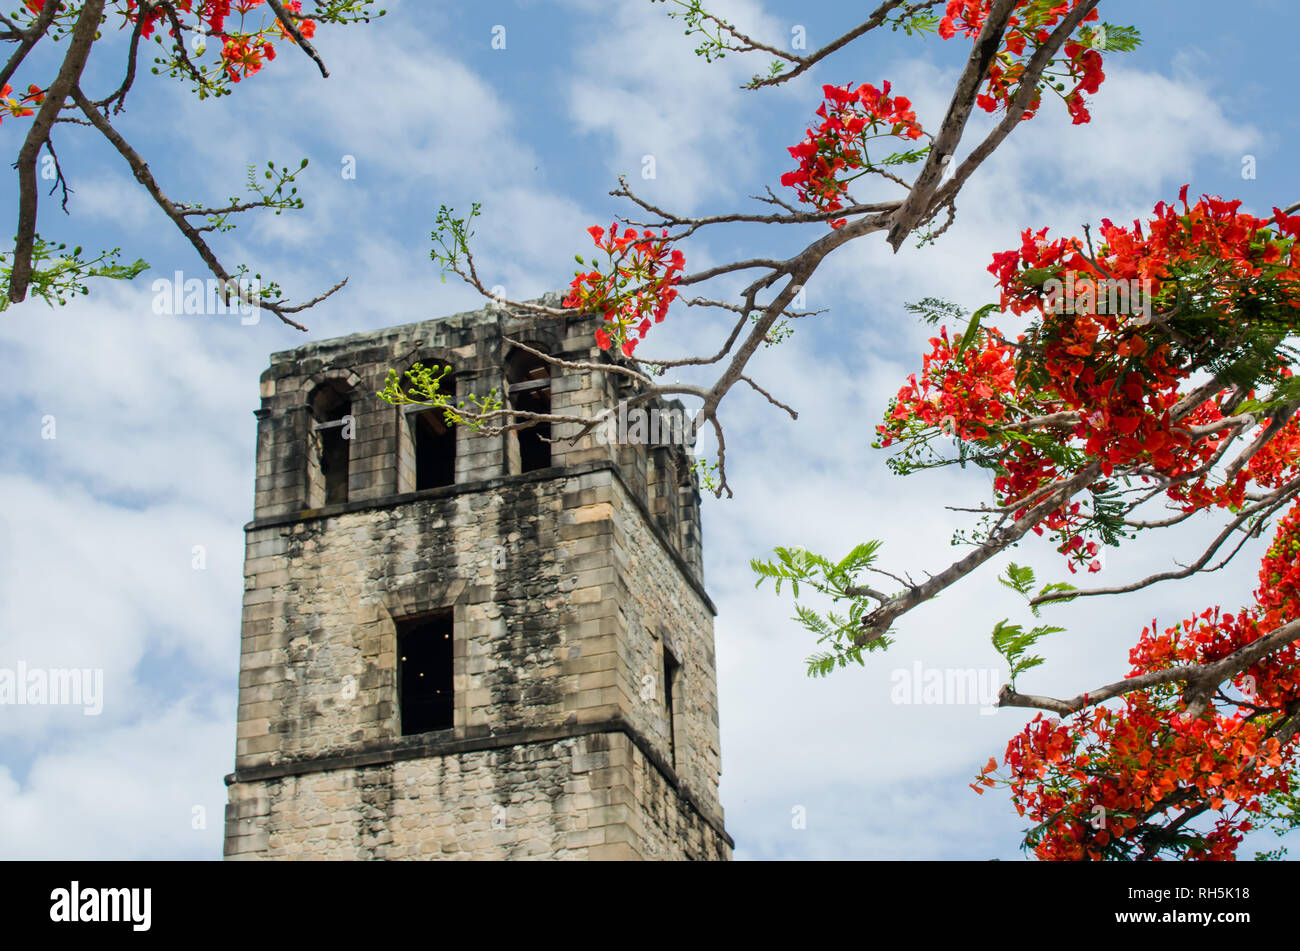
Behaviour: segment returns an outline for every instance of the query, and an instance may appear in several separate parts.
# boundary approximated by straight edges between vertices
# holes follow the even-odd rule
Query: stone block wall
[[[293,774],[261,782],[234,783],[227,811],[227,857],[232,860],[283,859],[352,860],[530,860],[727,860],[731,846],[723,831],[686,801],[633,740],[623,733],[594,734],[321,772]]]

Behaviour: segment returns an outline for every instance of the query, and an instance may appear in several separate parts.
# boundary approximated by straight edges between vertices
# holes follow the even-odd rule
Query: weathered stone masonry
[[[718,797],[720,762],[712,606],[702,586],[698,486],[682,446],[605,445],[592,433],[570,443],[577,426],[555,428],[549,466],[524,472],[530,455],[516,434],[487,438],[456,427],[454,484],[416,490],[414,418],[375,397],[390,367],[403,370],[415,361],[453,366],[458,394],[508,389],[509,336],[566,361],[608,360],[594,345],[592,320],[518,324],[488,310],[315,343],[274,356],[261,384],[254,520],[248,524],[236,760],[229,784],[225,851],[228,858],[432,858],[729,859],[732,850]],[[452,726],[432,732],[402,735],[398,623],[450,611]],[[633,395],[617,375],[551,367],[548,386],[537,372],[515,390],[548,393],[554,414],[590,415]],[[325,472],[340,480],[335,414],[320,409],[340,399],[350,413],[345,481],[327,490]],[[666,706],[665,657],[673,668],[671,714]]]

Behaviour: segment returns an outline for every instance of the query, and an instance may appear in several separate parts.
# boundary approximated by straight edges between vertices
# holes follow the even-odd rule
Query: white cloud
[[[9,769],[0,766],[0,858],[11,860],[60,860],[213,859],[220,858],[225,797],[221,776],[230,769],[235,730],[221,717],[231,705],[203,708],[189,701],[156,709],[150,717],[106,731],[50,744],[32,764],[21,784]]]
[[[576,58],[578,70],[569,87],[569,115],[575,127],[608,154],[610,178],[626,173],[633,191],[664,208],[689,213],[706,198],[736,199],[741,196],[739,183],[752,176],[759,147],[755,129],[761,110],[770,109],[772,99],[790,98],[803,84],[757,92],[738,89],[772,59],[766,54],[728,57],[709,64],[692,52],[700,37],[682,38],[683,22],[666,18],[663,9],[647,4],[619,4],[599,11],[613,18],[590,30],[600,32],[600,41],[580,44]],[[789,47],[791,29],[748,0],[712,4],[709,9],[732,23],[743,24],[757,38],[774,46]],[[653,163],[653,178],[644,178],[647,158]]]

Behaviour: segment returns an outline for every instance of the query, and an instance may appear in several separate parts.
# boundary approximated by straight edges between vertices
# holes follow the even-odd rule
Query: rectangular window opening
[[[447,425],[443,414],[439,411],[424,411],[408,417],[414,430],[415,448],[416,490],[421,490],[455,484],[456,431]]]
[[[449,611],[437,615],[398,622],[397,629],[399,702],[401,734],[407,736],[448,729],[454,727],[453,658],[453,620]]]
[[[320,470],[324,481],[325,497],[325,505],[346,502],[348,498],[349,441],[344,438],[342,427],[330,427],[319,430],[321,445]]]
[[[530,427],[517,431],[522,473],[551,467],[551,426],[549,422],[538,422]],[[512,404],[515,409],[543,415],[551,413],[549,379],[537,380],[542,386],[512,394]]]
[[[670,764],[676,770],[675,745],[674,692],[677,676],[680,665],[671,652],[665,648],[663,658],[663,674],[665,713],[667,724],[668,751]]]

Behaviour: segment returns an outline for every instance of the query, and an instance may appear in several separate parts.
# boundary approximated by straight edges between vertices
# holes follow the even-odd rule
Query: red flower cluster
[[[1186,858],[1214,860],[1230,859],[1267,795],[1288,791],[1295,739],[1284,748],[1268,731],[1300,700],[1300,653],[1294,643],[1263,658],[1234,680],[1248,707],[1224,698],[1199,718],[1188,723],[1177,685],[1164,685],[1128,694],[1119,710],[1097,706],[1062,723],[1037,717],[1009,743],[1003,760],[1010,773],[1006,781],[1018,812],[1040,824],[1032,843],[1039,858],[1073,860],[1116,857],[1136,847],[1144,822],[1175,819],[1188,811],[1208,809],[1221,813],[1212,830],[1188,839]],[[1286,516],[1261,567],[1257,606],[1233,615],[1211,608],[1158,634],[1154,621],[1130,653],[1132,677],[1180,666],[1213,662],[1226,657],[1300,616],[1300,505]],[[995,784],[996,761],[991,759],[972,786],[978,793]]]
[[[1003,312],[1038,315],[1040,322],[1014,344],[989,327],[960,354],[943,333],[932,341],[919,382],[914,376],[899,392],[884,425],[877,427],[885,446],[952,417],[956,436],[997,450],[1000,470],[994,485],[999,505],[1015,503],[1065,474],[1059,460],[1070,455],[1080,468],[1097,461],[1104,476],[1134,466],[1175,480],[1168,497],[1189,507],[1239,504],[1250,480],[1275,486],[1300,455],[1300,434],[1293,425],[1226,485],[1209,487],[1211,464],[1232,430],[1213,425],[1223,420],[1221,392],[1175,423],[1169,411],[1184,398],[1183,389],[1198,367],[1149,316],[1173,295],[1177,275],[1194,275],[1201,309],[1225,314],[1223,330],[1242,327],[1243,308],[1260,282],[1268,282],[1293,307],[1300,306],[1300,243],[1289,237],[1298,223],[1276,211],[1272,220],[1241,213],[1240,204],[1207,197],[1190,207],[1183,188],[1181,210],[1160,202],[1145,230],[1140,222],[1125,230],[1106,220],[1100,232],[1104,242],[1094,260],[1078,238],[1047,240],[1047,230],[1023,232],[1021,248],[997,254],[989,270],[998,278]],[[1049,515],[1035,531],[1051,530],[1070,563],[1096,570],[1096,546],[1082,537],[1088,516],[1076,504]],[[1073,307],[1061,308],[1062,296],[1045,290],[1049,279],[1065,284],[1072,272],[1076,283],[1096,288],[1111,280],[1126,288],[1129,309],[1101,306],[1106,294],[1085,296]],[[1048,444],[1010,434],[998,424],[1024,422],[1027,417],[1055,417],[1037,431],[1048,434]],[[1129,286],[1145,299],[1142,315],[1135,312]]]
[[[597,330],[595,336],[601,350],[617,345],[628,358],[654,323],[662,322],[677,293],[675,286],[680,280],[685,261],[682,251],[670,248],[666,228],[659,239],[649,230],[640,233],[629,226],[620,237],[616,224],[607,231],[597,225],[587,229],[597,247],[606,252],[608,258],[607,271],[577,272],[563,305],[584,312],[603,311],[606,327]]]
[[[941,328],[939,336],[930,339],[931,351],[923,356],[923,368],[920,380],[913,373],[899,392],[889,418],[891,425],[877,427],[883,436],[882,445],[889,446],[899,434],[896,427],[913,420],[926,427],[951,428],[949,433],[970,442],[989,438],[990,430],[1007,420],[1007,409],[1002,399],[1016,389],[1014,351],[1011,346],[995,342],[996,331],[978,347],[970,347],[959,354],[957,345],[948,339],[947,328]]]
[[[1271,546],[1262,560],[1256,597],[1262,613],[1261,626],[1266,630],[1276,628],[1300,615],[1300,504],[1291,510],[1278,526]],[[1300,451],[1292,456],[1290,465],[1292,479],[1300,467]],[[1265,696],[1268,677],[1262,675],[1257,680],[1260,697]],[[1297,659],[1295,645],[1276,656],[1289,653],[1292,661]],[[1268,698],[1273,701],[1281,701],[1281,696]]]
[[[255,44],[248,37],[236,36],[225,39],[221,52],[227,72],[232,82],[238,82],[243,77],[257,72],[263,64],[263,60],[270,61],[275,58],[275,50],[270,42]]]
[[[264,63],[275,58],[273,39],[285,39],[292,43],[296,41],[274,16],[264,17],[256,30],[244,29],[244,18],[264,5],[264,0],[174,0],[172,5],[178,10],[197,15],[206,26],[206,33],[221,44],[222,68],[231,82],[236,82],[260,70]],[[137,0],[128,0],[128,19],[134,22],[144,16],[143,37],[151,36],[156,24],[169,22],[165,9],[156,5],[148,14],[139,14]],[[309,19],[298,21],[298,29],[306,39],[315,35],[315,22]],[[284,5],[290,13],[301,13],[301,0],[291,0]],[[227,29],[227,21],[233,11],[240,16],[239,28]],[[168,29],[169,34],[174,34],[174,29]]]
[[[999,467],[994,490],[1001,504],[1024,499],[1051,482],[1096,462],[1106,478],[1122,469],[1171,478],[1167,496],[1188,510],[1242,504],[1251,485],[1276,490],[1300,478],[1300,423],[1291,420],[1226,483],[1211,484],[1213,465],[1232,429],[1223,427],[1227,387],[1175,422],[1171,411],[1200,378],[1202,349],[1249,335],[1256,319],[1264,335],[1297,322],[1287,309],[1300,307],[1300,221],[1277,210],[1267,220],[1241,212],[1240,204],[1206,196],[1193,207],[1183,188],[1179,207],[1159,203],[1150,219],[1123,229],[1105,220],[1095,255],[1078,238],[1049,240],[1046,230],[1023,232],[1021,247],[993,256],[1003,312],[1034,318],[1014,344],[989,327],[962,346],[951,344],[945,331],[932,340],[920,378],[909,378],[880,429],[885,444],[918,438],[951,417],[954,434],[991,453]],[[1229,860],[1271,795],[1288,792],[1297,740],[1284,746],[1270,733],[1300,702],[1300,649],[1293,643],[1258,660],[1234,679],[1245,703],[1219,694],[1200,717],[1188,720],[1181,684],[1161,684],[1127,694],[1115,706],[1086,709],[1061,722],[1039,716],[1007,744],[1004,779],[992,758],[973,783],[975,791],[1006,784],[1019,813],[1035,822],[1027,840],[1039,858],[1073,860],[1131,858],[1150,848],[1152,831],[1179,822],[1179,837],[1161,841],[1178,858]],[[1130,654],[1130,677],[1223,659],[1300,617],[1300,508],[1298,503],[1282,520],[1262,562],[1254,604],[1232,615],[1213,608],[1162,631],[1153,621]],[[1092,564],[1096,543],[1084,541],[1090,516],[1074,502],[1047,516],[1038,528],[1054,532],[1071,564]],[[1144,283],[1142,308],[1103,307],[1100,291],[1062,306],[1071,279],[1079,291],[1108,280]],[[1194,346],[1180,345],[1170,328],[1180,316],[1197,320]],[[1213,823],[1180,823],[1187,814],[1207,813]],[[1279,354],[1272,380],[1291,376]]]
[[[0,117],[7,114],[13,117],[22,117],[34,115],[34,111],[30,106],[42,103],[46,95],[41,88],[34,84],[30,85],[27,94],[19,98],[12,98],[13,87],[6,83],[0,90]]]
[[[976,101],[987,113],[1006,107],[1016,93],[1026,65],[1035,52],[1048,38],[1058,23],[1083,1],[1067,0],[1054,4],[1046,4],[1039,0],[1022,0],[1015,6],[1018,14],[1011,17],[1003,37],[1002,47],[990,68],[983,91]],[[1104,78],[1101,53],[1076,41],[1068,41],[1063,48],[1065,60],[1059,80],[1073,88],[1061,93],[1075,124],[1088,123],[1090,117],[1083,94],[1096,94]],[[959,33],[972,37],[977,36],[984,24],[992,5],[991,0],[949,0],[939,27],[939,35],[947,40]],[[1030,119],[1041,106],[1041,86],[1021,119]],[[1098,12],[1095,8],[1082,19],[1084,23],[1098,20]],[[1050,65],[1044,76],[1052,75]]]
[[[1121,710],[1097,706],[1062,723],[1039,715],[1008,743],[1004,758],[1012,799],[1018,813],[1038,824],[1028,840],[1039,859],[1077,861],[1133,856],[1148,822],[1175,819],[1189,810],[1205,807],[1222,813],[1211,830],[1196,837],[1190,827],[1183,857],[1198,860],[1230,860],[1244,833],[1252,828],[1251,816],[1262,809],[1262,797],[1289,787],[1279,740],[1266,738],[1266,726],[1239,713],[1214,714],[1188,722],[1178,715],[1178,703],[1138,692],[1128,695]],[[972,788],[994,786],[996,764],[991,759]]]
[[[885,80],[879,90],[870,84],[854,87],[823,85],[824,101],[815,112],[823,120],[816,130],[808,129],[805,140],[787,151],[800,162],[798,170],[781,175],[781,184],[796,188],[800,199],[823,211],[836,211],[842,208],[849,181],[856,177],[853,173],[873,167],[867,152],[867,144],[871,139],[890,136],[910,140],[919,139],[923,133],[908,98],[900,96],[890,98],[890,83]],[[832,228],[843,226],[845,218],[831,221]]]

